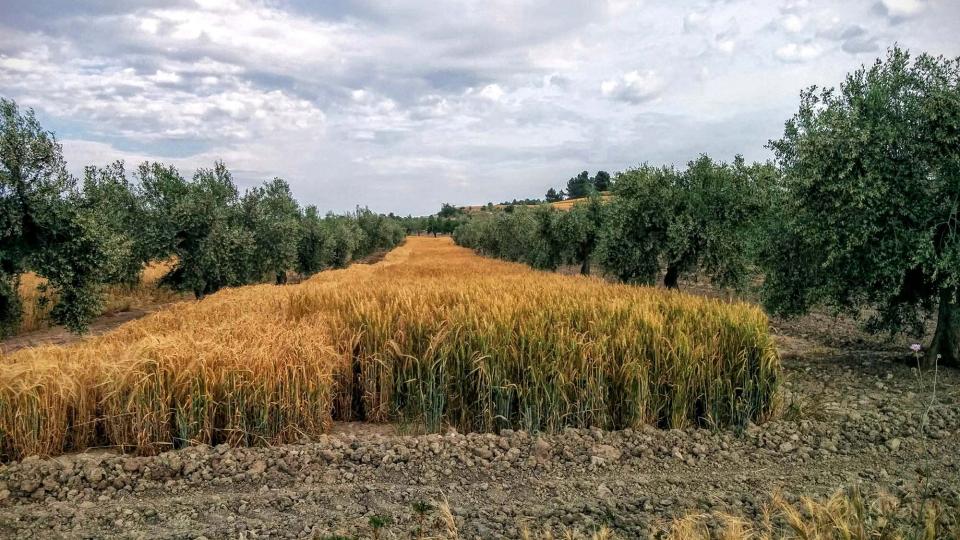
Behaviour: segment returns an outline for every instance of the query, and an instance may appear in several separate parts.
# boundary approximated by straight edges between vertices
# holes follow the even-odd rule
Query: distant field
[[[508,427],[551,431],[565,426],[632,427],[648,424],[666,427],[743,425],[768,419],[778,409],[779,360],[763,314],[758,308],[665,291],[534,271],[522,265],[482,258],[444,238],[411,237],[377,264],[323,272],[296,286],[257,285],[224,290],[198,302],[179,303],[108,333],[70,346],[26,348],[0,359],[0,443],[5,460],[32,454],[56,454],[92,446],[120,446],[148,453],[195,442],[256,445],[289,441],[327,431],[334,419],[409,422],[432,431],[449,424],[461,430],[489,431]]]
[[[590,200],[586,197],[580,197],[582,198],[567,199],[565,200],[548,203],[553,207],[559,210],[568,210],[576,204]],[[485,205],[477,205],[473,206],[467,206],[463,207],[464,212],[470,214],[485,211],[488,207]],[[599,195],[603,201],[606,202],[612,199],[613,195],[609,192],[603,192]],[[510,205],[501,204],[493,205],[493,208],[502,209]],[[536,205],[526,205],[529,206],[538,206]]]
[[[585,197],[583,198],[567,199],[562,201],[552,202],[551,206],[559,210],[568,210],[578,203],[589,201],[589,199]],[[612,199],[613,195],[605,192],[600,194],[600,197],[602,201],[606,202]]]

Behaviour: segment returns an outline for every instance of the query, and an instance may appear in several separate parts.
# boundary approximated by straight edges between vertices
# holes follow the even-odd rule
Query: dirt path
[[[20,349],[42,345],[62,345],[72,343],[93,336],[99,335],[109,331],[125,323],[142,317],[165,307],[165,304],[146,308],[135,308],[98,317],[90,324],[89,331],[83,335],[74,334],[61,326],[55,326],[17,335],[0,342],[0,353],[9,354]]]

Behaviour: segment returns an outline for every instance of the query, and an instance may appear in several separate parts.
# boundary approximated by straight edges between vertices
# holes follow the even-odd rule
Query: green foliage
[[[475,249],[484,255],[522,262],[531,262],[529,258],[536,239],[538,222],[532,210],[525,207],[515,207],[512,212],[503,211],[477,215],[459,226],[454,232],[454,241],[460,245]]]
[[[615,198],[611,203],[606,227],[601,237],[599,255],[602,266],[623,282],[652,284],[661,268],[661,252],[667,244],[669,224],[673,218],[669,202],[677,174],[673,168],[656,168],[645,165],[635,169],[619,174]]]
[[[22,113],[13,101],[0,98],[0,335],[6,335],[17,327],[21,314],[21,305],[17,290],[19,275],[30,270],[47,279],[49,286],[57,291],[57,301],[52,311],[53,320],[75,331],[83,331],[101,303],[100,285],[105,275],[115,270],[109,267],[104,273],[104,262],[112,256],[107,229],[79,211],[79,198],[74,179],[67,173],[60,146],[52,133],[43,130],[31,109]]]
[[[595,192],[587,202],[575,204],[569,211],[561,214],[556,225],[557,233],[555,234],[566,247],[567,258],[573,262],[580,265],[582,274],[590,274],[590,264],[605,222],[605,213],[603,204]]]
[[[8,274],[0,269],[0,337],[11,335],[17,330],[20,322],[22,311],[22,301],[19,295],[19,275],[15,274]]]
[[[441,206],[441,210],[438,212],[437,216],[441,218],[452,218],[462,214],[462,210],[452,205],[444,202]]]
[[[397,219],[403,228],[406,235],[418,235],[427,230],[427,223],[428,219],[426,217],[412,216],[409,216]]]
[[[430,216],[426,219],[425,226],[426,232],[434,235],[443,234],[452,234],[456,228],[464,218],[462,212],[457,211],[460,213],[449,215],[445,217],[438,215],[434,216]]]
[[[568,180],[566,192],[568,197],[572,199],[585,197],[593,190],[593,183],[590,178],[588,171],[583,171],[578,175]]]
[[[704,155],[689,164],[687,169],[681,172],[671,167],[654,168],[646,165],[620,174],[615,189],[616,198],[610,203],[608,223],[600,241],[601,264],[625,282],[653,283],[662,268],[666,269],[664,284],[676,288],[679,277],[685,273],[703,273],[720,286],[742,287],[750,273],[753,259],[769,207],[769,195],[777,174],[770,164],[747,165],[739,155],[732,164],[718,163]]]
[[[355,216],[358,225],[363,233],[361,239],[357,255],[361,257],[371,254],[378,250],[391,248],[399,244],[405,236],[404,228],[395,219],[373,212],[366,208],[357,208]]]
[[[392,522],[392,519],[388,516],[375,514],[375,515],[370,516],[368,522],[372,530],[372,535],[375,540],[380,538],[381,534],[381,530]]]
[[[593,180],[594,189],[598,192],[602,192],[609,191],[612,187],[612,182],[610,174],[605,171],[599,170]]]
[[[216,162],[214,169],[200,169],[189,182],[173,171],[164,170],[161,179],[161,197],[169,196],[171,200],[162,200],[155,205],[169,213],[161,218],[161,225],[172,238],[172,251],[178,260],[176,266],[163,280],[177,290],[192,291],[198,299],[227,286],[238,286],[249,282],[257,274],[258,266],[254,260],[257,245],[254,232],[244,226],[238,192],[231,175],[222,162]]]
[[[534,231],[527,237],[530,243],[529,250],[524,261],[536,268],[553,270],[557,268],[564,262],[567,245],[559,229],[560,213],[548,205],[541,205],[532,210]],[[530,210],[525,210],[517,214],[518,219]]]
[[[554,188],[550,187],[545,195],[545,202],[556,202],[560,201],[564,199],[564,194],[563,190],[558,191]]]
[[[327,267],[344,268],[352,261],[362,244],[362,230],[356,222],[348,216],[338,216],[328,215],[325,221],[327,225],[327,231],[330,247],[330,253]]]
[[[297,272],[303,275],[309,275],[324,269],[330,259],[331,246],[328,242],[324,224],[315,205],[310,205],[305,208],[300,220],[300,228],[301,234],[298,240],[296,268]]]
[[[922,55],[912,61],[907,51],[893,47],[884,59],[849,74],[839,90],[811,88],[802,93],[799,111],[786,125],[783,138],[769,143],[784,173],[780,220],[776,222],[767,256],[766,305],[780,314],[798,314],[819,303],[857,314],[866,307],[874,313],[867,326],[876,331],[910,329],[919,334],[927,315],[939,304],[939,324],[928,359],[939,353],[945,363],[960,363],[960,240],[956,228],[960,195],[960,60]]]
[[[540,269],[557,269],[568,257],[569,246],[558,224],[562,218],[559,212],[548,205],[533,207],[520,206],[491,213],[479,214],[462,223],[454,232],[454,241],[460,245],[472,248],[485,255],[528,264]]]
[[[179,232],[182,224],[178,221],[179,209],[190,192],[190,187],[175,167],[153,162],[144,162],[138,167],[139,191],[141,205],[145,216],[140,226],[140,241],[144,246],[144,251],[150,259],[165,259],[174,254],[180,236]]]
[[[297,270],[302,274],[308,275],[327,268],[343,268],[353,261],[371,254],[379,250],[388,250],[400,244],[405,237],[409,221],[377,214],[365,208],[358,208],[355,214],[339,215],[329,214],[321,219],[315,206],[308,206],[299,221],[302,232],[297,250]]]
[[[278,284],[286,283],[286,271],[294,267],[296,261],[300,234],[300,211],[298,203],[293,197],[287,182],[279,178],[275,178],[262,186],[251,189],[244,196],[241,202],[244,227],[252,233],[254,245],[252,264],[254,278],[261,278],[266,275],[274,276]]]
[[[118,161],[104,167],[89,166],[85,168],[81,202],[81,212],[90,219],[100,224],[104,229],[113,259],[105,262],[104,268],[111,271],[103,273],[106,282],[133,285],[139,282],[142,269],[151,259],[150,249],[140,232],[146,217],[143,209],[142,200],[131,183],[127,180],[123,162]]]

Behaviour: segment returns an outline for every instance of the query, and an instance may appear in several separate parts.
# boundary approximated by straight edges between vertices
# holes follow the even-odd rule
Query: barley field
[[[100,445],[151,453],[194,443],[252,445],[279,443],[327,432],[334,420],[402,421],[433,432],[450,425],[462,431],[488,431],[509,428],[553,431],[567,426],[621,428],[650,424],[677,429],[693,425],[731,428],[765,420],[779,412],[780,364],[765,316],[758,308],[656,289],[610,284],[594,278],[543,273],[518,264],[483,258],[445,238],[411,237],[379,263],[323,272],[295,286],[257,285],[224,290],[201,301],[178,303],[106,334],[67,346],[41,346],[0,357],[0,445],[5,460],[36,454],[53,455]]]

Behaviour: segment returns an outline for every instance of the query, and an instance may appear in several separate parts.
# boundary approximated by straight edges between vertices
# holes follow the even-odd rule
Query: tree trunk
[[[960,299],[956,293],[949,291],[941,291],[939,304],[937,325],[935,333],[923,363],[924,367],[932,367],[935,361],[940,366],[960,367]]]
[[[588,257],[583,260],[581,267],[580,273],[583,275],[590,275],[591,267],[590,258]]]
[[[678,289],[678,285],[679,271],[678,267],[672,264],[669,264],[664,278],[664,286],[670,289]]]

